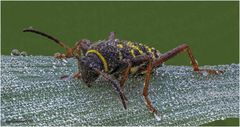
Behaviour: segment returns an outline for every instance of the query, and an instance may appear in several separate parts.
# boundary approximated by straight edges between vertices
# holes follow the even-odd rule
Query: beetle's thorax
[[[109,73],[113,71],[113,70],[119,66],[119,61],[121,60],[120,56],[121,57],[120,51],[114,43],[116,43],[113,41],[101,41],[91,46],[88,50],[86,54],[86,58],[87,57],[91,55],[97,56],[95,58],[101,65],[101,70],[106,72]]]

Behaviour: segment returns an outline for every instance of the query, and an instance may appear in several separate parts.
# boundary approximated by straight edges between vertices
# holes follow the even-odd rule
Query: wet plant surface
[[[176,66],[166,65],[156,70],[151,81],[150,93],[150,97],[159,113],[161,120],[157,121],[154,116],[150,114],[144,103],[142,96],[142,92],[144,77],[132,78],[127,82],[124,92],[128,99],[127,110],[124,109],[117,95],[109,83],[100,78],[89,88],[79,80],[73,79],[62,80],[60,77],[66,75],[71,75],[77,71],[76,61],[72,59],[65,61],[55,59],[51,57],[41,56],[1,56],[1,124],[4,125],[199,125],[216,120],[239,117],[239,64],[208,66],[200,67],[211,69],[223,70],[225,74],[216,75],[198,74],[192,71],[192,68],[187,66]]]

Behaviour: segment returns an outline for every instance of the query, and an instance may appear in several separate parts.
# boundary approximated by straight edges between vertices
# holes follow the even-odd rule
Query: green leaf
[[[19,125],[23,126],[38,125],[93,125],[119,125],[123,126],[128,125],[199,125],[217,120],[229,118],[239,118],[239,64],[204,66],[200,68],[216,69],[224,71],[224,74],[214,75],[202,75],[192,71],[192,67],[182,66],[175,66],[165,65],[157,69],[153,75],[149,92],[149,96],[158,111],[161,120],[157,121],[147,108],[142,97],[142,93],[144,77],[132,77],[126,84],[124,91],[128,99],[127,110],[125,110],[117,94],[108,82],[101,78],[94,82],[90,88],[79,80],[69,78],[64,80],[60,78],[61,76],[70,75],[77,71],[77,61],[73,59],[69,59],[66,61],[55,59],[51,57],[41,56],[29,56],[25,57],[19,56],[1,56],[1,124],[4,125],[14,126]]]

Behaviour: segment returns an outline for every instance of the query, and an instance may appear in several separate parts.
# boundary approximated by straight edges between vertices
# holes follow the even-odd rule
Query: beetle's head
[[[82,56],[80,60],[79,58],[79,72],[81,72],[81,78],[83,81],[84,82],[89,86],[90,83],[96,80],[99,76],[99,74],[92,68],[96,68],[96,63],[89,57],[83,56],[83,58]]]

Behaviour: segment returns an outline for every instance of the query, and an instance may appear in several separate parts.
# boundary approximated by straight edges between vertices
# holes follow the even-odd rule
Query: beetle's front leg
[[[157,119],[158,120],[159,120],[157,115],[155,114],[157,114],[157,110],[153,107],[151,100],[148,98],[148,94],[150,82],[151,74],[153,67],[153,60],[150,56],[149,58],[146,72],[146,76],[144,81],[144,85],[143,94],[146,106],[147,106],[151,113],[152,112],[154,114]]]
[[[97,69],[93,69],[100,74],[104,78],[108,81],[110,81],[110,82],[115,89],[118,93],[122,102],[123,105],[125,109],[127,108],[126,105],[125,98],[126,98],[122,91],[120,87],[120,85],[118,81],[119,80],[117,80],[113,78],[108,74]]]
[[[61,75],[61,79],[70,79],[68,78],[72,79],[70,78],[76,79],[80,79],[81,77],[81,73],[79,72],[74,73],[72,76],[66,76],[68,75],[62,76]]]
[[[177,47],[165,53],[158,59],[154,61],[153,66],[154,67],[156,67],[160,65],[164,62],[175,56],[180,53],[186,51],[188,53],[188,57],[190,58],[192,66],[193,66],[193,70],[197,72],[201,72],[206,71],[210,74],[218,74],[223,73],[223,71],[217,70],[203,69],[199,69],[199,66],[195,58],[194,57],[190,48],[187,44],[183,44],[181,45],[180,45]]]
[[[73,57],[73,51],[70,47],[70,49],[68,49],[66,53],[62,53],[62,54],[57,52],[57,53],[54,54],[54,58],[61,59],[69,58]]]
[[[128,59],[124,59],[119,62],[120,63],[119,67],[113,74],[114,76],[118,78],[120,74],[120,78],[119,80],[121,89],[123,89],[125,83],[128,78],[129,72],[132,66],[132,62]]]
[[[60,59],[67,58],[76,57],[80,57],[81,55],[85,55],[86,52],[89,48],[92,43],[88,40],[84,39],[83,39],[79,41],[78,41],[73,48],[66,48],[66,53],[64,54],[56,53],[55,52],[54,57]]]

